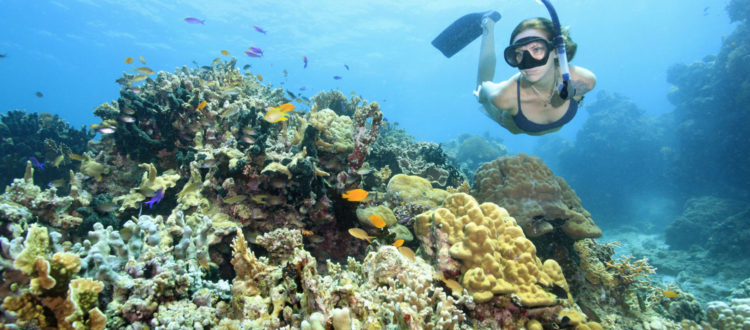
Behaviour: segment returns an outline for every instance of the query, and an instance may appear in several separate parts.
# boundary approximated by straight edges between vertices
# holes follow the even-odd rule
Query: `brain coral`
[[[521,305],[528,307],[556,305],[556,296],[545,291],[542,285],[549,287],[555,284],[563,288],[568,288],[560,267],[552,258],[543,263],[536,255],[536,248],[524,235],[522,230],[506,210],[492,203],[478,204],[474,198],[464,193],[456,193],[446,199],[443,207],[420,214],[416,219],[415,233],[429,249],[446,250],[439,245],[450,246],[448,251],[451,257],[461,262],[462,284],[478,303],[488,302],[496,295],[509,295],[518,299]]]
[[[492,202],[502,206],[516,219],[528,237],[536,237],[550,232],[559,226],[571,239],[596,238],[601,236],[601,230],[594,222],[589,212],[582,207],[580,199],[562,178],[554,176],[553,172],[537,157],[520,154],[516,156],[505,156],[484,164],[479,169],[475,175],[473,194],[479,201]]]

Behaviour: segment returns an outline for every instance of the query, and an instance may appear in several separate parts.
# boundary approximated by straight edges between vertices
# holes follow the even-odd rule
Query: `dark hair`
[[[526,30],[531,29],[535,29],[543,31],[546,35],[547,40],[552,40],[554,36],[554,24],[550,19],[542,17],[537,17],[535,18],[530,18],[523,21],[518,24],[511,34],[510,40],[510,44],[512,44],[517,35]],[[562,35],[566,45],[567,58],[570,62],[574,57],[577,49],[577,44],[573,41],[567,28],[561,28]]]

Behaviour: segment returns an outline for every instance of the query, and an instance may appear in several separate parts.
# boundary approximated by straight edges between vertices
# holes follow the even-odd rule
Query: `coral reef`
[[[48,113],[29,113],[19,110],[11,110],[6,113],[0,114],[0,163],[0,187],[10,184],[13,178],[22,176],[25,163],[30,157],[34,157],[46,165],[43,170],[36,173],[35,179],[45,185],[64,176],[78,165],[76,161],[70,158],[69,153],[79,154],[83,152],[87,145],[87,141],[95,135],[85,127],[76,130],[58,116]]]
[[[744,202],[710,196],[704,196],[690,199],[686,202],[684,211],[665,230],[666,243],[673,249],[706,249],[710,255],[717,257],[738,258],[750,247],[750,231],[745,224],[747,219],[750,215],[750,208]]]
[[[557,163],[557,174],[565,178],[568,183],[586,203],[586,207],[601,224],[614,225],[631,221],[633,217],[632,208],[644,191],[650,191],[652,195],[668,195],[674,192],[667,171],[667,167],[675,156],[672,138],[664,128],[669,126],[671,118],[663,116],[658,118],[650,117],[631,100],[621,95],[600,91],[595,101],[586,104],[585,108],[589,115],[582,128],[578,131],[574,145],[559,151]]]
[[[746,298],[744,299],[732,299],[729,304],[719,301],[709,302],[707,309],[708,321],[712,327],[719,330],[740,329],[745,329],[750,328],[750,298]]]
[[[589,213],[582,207],[580,199],[562,178],[554,176],[551,170],[537,157],[520,154],[516,156],[505,156],[481,166],[475,176],[475,182],[472,193],[481,201],[493,202],[504,207],[518,222],[528,237],[535,237],[550,233],[556,230],[561,230],[571,239],[594,238],[601,236],[601,230],[594,223]]]
[[[750,185],[750,167],[746,166],[750,161],[750,155],[737,149],[737,141],[747,141],[750,135],[743,125],[750,119],[750,114],[744,110],[750,99],[750,95],[746,87],[749,81],[750,65],[745,59],[750,49],[750,24],[748,20],[748,4],[746,0],[732,0],[727,7],[729,17],[738,24],[732,33],[723,38],[721,49],[717,55],[709,55],[694,63],[673,65],[667,72],[667,81],[672,84],[668,97],[671,103],[675,105],[674,113],[677,142],[676,156],[672,164],[674,176],[679,184],[679,190],[689,196],[712,195],[723,197],[747,199],[750,194],[747,189]]]
[[[456,140],[452,140],[441,145],[445,150],[446,154],[455,162],[463,174],[472,181],[473,176],[477,169],[484,163],[508,154],[507,148],[502,144],[502,140],[490,137],[487,133],[481,136],[469,134],[461,134]]]

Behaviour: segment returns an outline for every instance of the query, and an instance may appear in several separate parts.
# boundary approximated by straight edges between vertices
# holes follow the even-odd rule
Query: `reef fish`
[[[69,153],[68,155],[71,159],[79,161],[83,161],[84,160],[83,156],[82,156],[78,154],[73,153]]]
[[[149,77],[145,75],[136,75],[132,80],[132,82],[139,82],[147,79]]]
[[[349,71],[349,66],[346,64],[344,64],[345,69],[348,71]]]
[[[413,262],[416,261],[415,255],[414,251],[409,248],[410,247],[400,246],[402,247],[398,247],[399,252],[403,255],[409,259]]]
[[[253,25],[253,28],[257,31],[261,33],[266,34],[267,32],[267,31],[260,27],[256,25]]]
[[[373,236],[368,236],[366,232],[363,229],[359,228],[352,228],[347,231],[352,235],[352,236],[358,239],[365,240],[372,244],[371,239],[376,238]]]
[[[105,135],[114,133],[115,131],[116,130],[112,127],[102,127],[98,129],[98,132]]]
[[[56,158],[53,162],[52,166],[58,168],[60,164],[61,164],[64,159],[64,155],[60,155],[56,157]]]
[[[201,101],[197,107],[197,110],[201,110],[207,106],[207,102],[208,101],[204,100],[202,102]]]
[[[275,108],[269,109],[264,116],[264,120],[271,123],[275,123],[289,119],[288,118],[288,114],[285,112],[280,110],[280,106]]]
[[[386,222],[385,221],[381,216],[375,215],[371,215],[369,218],[369,219],[374,226],[379,229],[381,229],[385,227],[386,226]]]
[[[392,243],[393,246],[397,247],[401,247],[403,245],[404,241],[403,239],[399,239]]]
[[[149,205],[149,209],[151,209],[155,203],[158,204],[163,198],[164,197],[163,190],[162,188],[159,188],[156,193],[152,198],[145,202],[142,203]]]
[[[125,61],[123,61],[127,64],[132,64],[134,60],[132,57],[126,57]]]
[[[139,61],[141,64],[145,64],[147,63],[146,59],[142,56],[139,56]]]
[[[303,56],[303,60],[304,66],[303,68],[307,68],[308,64],[308,58],[305,56]]]
[[[188,17],[184,19],[184,21],[190,24],[204,24],[205,20],[201,20],[197,18],[193,17]]]
[[[103,202],[105,203],[100,203],[96,205],[96,210],[100,213],[108,213],[113,211],[117,209],[117,205],[115,203],[111,202]]]
[[[260,81],[258,82],[263,82],[263,78],[262,75],[258,74],[257,73],[256,78]]]
[[[264,53],[262,49],[256,46],[253,46],[249,47],[250,50],[258,54],[264,55],[262,54]]]
[[[250,50],[245,50],[244,52],[247,56],[252,57],[258,58],[262,57],[262,55],[257,53]]]
[[[333,76],[333,79],[336,80],[340,80],[343,78],[340,76]]]
[[[343,195],[342,193],[342,198],[346,199],[353,202],[358,202],[362,201],[367,197],[369,193],[366,191],[362,189],[355,189],[347,191]]]
[[[248,197],[245,195],[238,195],[225,199],[223,199],[223,202],[227,204],[233,204],[238,203],[243,201]]]
[[[37,158],[33,156],[29,157],[29,159],[32,163],[33,166],[35,166],[41,170],[45,170],[44,169],[45,164],[40,162],[39,162]]]
[[[679,296],[679,293],[678,293],[674,291],[666,290],[662,290],[663,295],[668,298],[675,298]]]
[[[151,68],[147,67],[138,67],[133,70],[147,75],[155,74],[154,73],[154,72]]]
[[[221,50],[221,54],[224,55],[230,55],[232,54],[228,51],[226,50]]]
[[[39,98],[42,98],[44,96],[42,92],[38,91],[34,94]]]

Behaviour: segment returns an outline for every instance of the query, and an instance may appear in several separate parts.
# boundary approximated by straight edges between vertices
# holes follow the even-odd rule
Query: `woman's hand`
[[[490,99],[489,90],[491,89],[484,85],[488,83],[489,82],[483,82],[482,84],[478,86],[476,90],[473,91],[473,93],[477,99],[478,102],[483,104],[489,101]]]
[[[578,80],[579,81],[570,80],[568,83],[568,98],[576,97],[577,96],[581,96],[589,91],[590,89],[589,85],[586,82]]]

